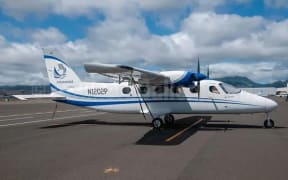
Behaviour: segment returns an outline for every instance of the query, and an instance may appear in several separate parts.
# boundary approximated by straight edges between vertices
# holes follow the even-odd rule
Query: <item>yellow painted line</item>
[[[203,119],[204,118],[200,118],[200,119],[189,126],[182,130],[170,137],[165,140],[165,142],[169,142],[181,135],[189,129],[194,126],[201,122]]]
[[[106,168],[104,171],[105,174],[112,173],[118,173],[120,171],[119,168]]]

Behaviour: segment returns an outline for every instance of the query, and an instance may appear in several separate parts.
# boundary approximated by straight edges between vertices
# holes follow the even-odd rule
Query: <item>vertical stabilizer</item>
[[[68,89],[78,87],[80,86],[81,81],[77,75],[71,68],[71,67],[66,64],[57,50],[53,50],[43,49],[44,58],[48,74],[50,84],[52,91],[56,91]]]

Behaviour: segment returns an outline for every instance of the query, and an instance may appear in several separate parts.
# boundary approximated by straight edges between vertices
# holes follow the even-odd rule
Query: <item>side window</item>
[[[122,93],[125,94],[129,94],[131,92],[131,88],[129,87],[125,87],[122,89]]]
[[[147,92],[147,87],[143,86],[142,85],[139,89],[140,94],[146,94]]]
[[[220,93],[216,87],[215,86],[211,86],[210,85],[209,90],[211,93],[220,94]]]
[[[157,94],[164,93],[164,86],[158,86],[154,89]]]
[[[180,87],[173,87],[172,90],[173,93],[177,94],[182,92],[182,88]]]
[[[189,88],[191,93],[198,93],[198,86],[194,86]]]

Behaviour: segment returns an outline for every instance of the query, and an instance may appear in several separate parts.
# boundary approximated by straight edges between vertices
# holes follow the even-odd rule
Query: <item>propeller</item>
[[[207,79],[211,78],[210,77],[210,71],[209,66],[208,64],[207,71]]]
[[[195,74],[195,78],[197,82],[198,98],[199,100],[200,96],[200,94],[201,88],[200,90],[201,84],[200,86],[200,81],[204,79],[207,79],[208,76],[209,79],[209,68],[208,66],[207,76],[203,74],[200,72],[200,60],[198,55],[197,69],[197,73]]]
[[[198,96],[198,100],[200,97],[200,80],[201,79],[197,78],[197,86],[198,90],[197,88]],[[197,73],[199,76],[200,72],[200,62],[199,57],[198,55],[197,69]]]

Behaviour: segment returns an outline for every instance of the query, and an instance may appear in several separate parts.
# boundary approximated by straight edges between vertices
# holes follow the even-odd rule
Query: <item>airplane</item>
[[[200,73],[199,57],[198,62],[197,72],[187,71],[170,71],[156,72],[124,65],[106,64],[85,64],[84,67],[87,73],[97,73],[112,78],[114,82],[108,83],[82,82],[78,76],[69,65],[64,62],[62,57],[57,50],[43,49],[44,58],[52,93],[43,97],[52,99],[55,101],[107,112],[120,113],[137,113],[143,114],[144,118],[148,113],[152,118],[152,125],[155,129],[159,129],[165,125],[173,126],[175,119],[173,114],[235,114],[266,113],[266,118],[264,121],[264,128],[274,128],[274,122],[268,114],[277,108],[278,104],[274,101],[270,99],[246,92],[223,82],[209,79],[208,75]],[[23,100],[34,97],[27,95],[15,95],[15,97]]]

